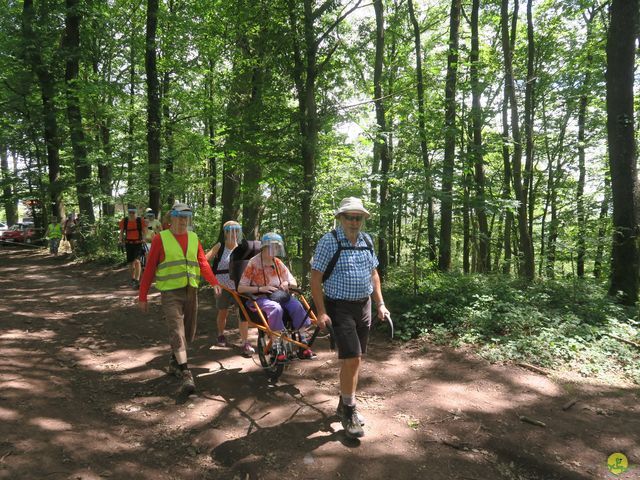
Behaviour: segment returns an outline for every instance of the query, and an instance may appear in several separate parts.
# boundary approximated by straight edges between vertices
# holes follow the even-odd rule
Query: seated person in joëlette
[[[293,328],[297,330],[310,325],[310,320],[304,307],[295,297],[289,294],[289,287],[296,287],[296,282],[289,270],[279,258],[284,256],[284,242],[279,234],[271,232],[264,235],[261,240],[261,250],[259,254],[251,258],[240,280],[238,287],[238,294],[250,293],[257,297],[256,302],[267,319],[270,329],[276,331],[283,331],[285,327],[283,320],[283,316],[285,309],[291,318]],[[316,356],[309,348],[298,351],[298,357],[302,359],[310,359]],[[247,307],[255,311],[253,301],[247,301]],[[301,341],[305,342],[304,335],[301,331]],[[284,360],[284,358],[278,358],[279,361]]]

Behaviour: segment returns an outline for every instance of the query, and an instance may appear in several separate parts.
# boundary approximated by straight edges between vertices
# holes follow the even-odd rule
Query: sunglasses
[[[363,216],[361,215],[343,215],[344,218],[348,221],[355,221],[359,222],[363,220]]]

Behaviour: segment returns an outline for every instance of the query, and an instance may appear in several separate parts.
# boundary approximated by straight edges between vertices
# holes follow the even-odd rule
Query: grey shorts
[[[335,334],[335,339],[338,350],[338,358],[343,359],[359,357],[366,353],[371,323],[371,302],[370,297],[359,300],[352,301],[342,300],[335,300],[325,297],[325,305],[327,314],[331,319]]]
[[[231,293],[223,289],[221,295],[215,297],[216,302],[216,306],[218,310],[225,310],[237,304],[236,303]]]

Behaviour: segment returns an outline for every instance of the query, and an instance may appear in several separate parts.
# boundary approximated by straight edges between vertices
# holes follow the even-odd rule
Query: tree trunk
[[[37,38],[33,28],[33,21],[34,15],[33,0],[25,0],[23,4],[22,31],[25,42],[25,57],[28,64],[37,77],[40,89],[43,112],[44,137],[47,151],[47,160],[49,183],[49,200],[51,204],[51,210],[61,219],[64,215],[64,208],[62,202],[62,192],[63,186],[60,179],[60,158],[59,153],[60,143],[56,113],[56,81],[53,74],[43,60]]]
[[[613,224],[614,228],[609,295],[618,295],[621,302],[625,304],[635,304],[638,298],[638,271],[639,263],[637,243],[638,208],[637,199],[637,155],[634,126],[634,91],[635,42],[637,33],[638,1],[612,0],[610,10],[610,27],[606,46],[607,56],[607,117],[608,143],[613,205]]]
[[[480,0],[473,0],[471,16],[471,26],[470,79],[472,95],[472,130],[473,140],[470,150],[472,156],[474,172],[474,183],[476,196],[475,201],[475,210],[479,229],[478,239],[477,272],[482,273],[490,271],[491,264],[490,253],[490,236],[487,221],[485,199],[485,181],[482,136],[482,113],[481,100],[482,90],[479,84],[478,72],[479,56],[479,44],[478,21]]]
[[[508,23],[509,19],[508,10],[508,0],[502,0],[501,5],[502,40],[505,75],[505,88],[509,102],[511,114],[511,129],[514,146],[512,165],[513,186],[515,197],[518,202],[518,217],[519,247],[522,257],[519,273],[524,279],[531,280],[535,277],[535,269],[532,245],[528,230],[527,191],[523,186],[521,166],[522,158],[522,141],[520,133],[518,112],[512,66],[512,50],[508,33]]]
[[[222,207],[222,212],[221,225],[230,220],[236,220],[239,215],[239,208],[238,201],[240,185],[240,176],[238,172],[238,168],[233,159],[226,157],[224,162],[223,171],[223,178],[221,199]],[[221,227],[218,239],[219,242],[224,242],[224,237],[222,228]]]
[[[461,0],[451,0],[450,19],[449,44],[445,90],[445,111],[444,154],[442,180],[441,218],[439,259],[438,266],[441,271],[449,271],[451,266],[451,254],[453,199],[453,180],[455,156],[456,126],[456,96],[460,17],[461,5]]]
[[[161,111],[157,65],[157,46],[156,35],[159,9],[158,0],[147,0],[146,23],[145,64],[147,91],[147,138],[149,193],[149,207],[158,212],[160,211],[161,193],[160,150],[161,120]]]
[[[502,108],[502,123],[503,129],[502,133],[503,139],[502,148],[502,152],[504,172],[504,176],[502,192],[502,199],[506,201],[511,200],[511,165],[509,145],[509,130],[508,111],[509,99],[507,93],[507,88],[505,83]],[[510,274],[511,270],[511,261],[512,257],[511,246],[511,232],[513,220],[513,214],[509,207],[505,212],[503,225],[504,229],[503,239],[504,253],[503,274]]]
[[[592,32],[592,22],[598,10],[592,8],[586,18],[586,31],[585,48],[588,52],[584,64],[584,78],[580,90],[580,94],[578,118],[578,158],[579,176],[576,194],[576,202],[578,235],[576,252],[577,256],[577,264],[576,268],[578,277],[583,279],[585,271],[586,242],[587,232],[587,224],[586,211],[584,201],[584,192],[586,180],[585,150],[586,148],[586,121],[587,109],[591,87],[591,70],[593,62],[593,57],[590,44]]]
[[[384,279],[386,275],[389,261],[388,248],[389,229],[392,213],[392,207],[389,203],[389,190],[388,177],[390,169],[390,160],[388,144],[386,119],[382,88],[385,44],[384,7],[382,0],[373,0],[376,22],[376,44],[374,70],[374,101],[377,125],[373,151],[374,164],[379,163],[381,176],[380,189],[380,225],[378,243],[379,270],[381,278]]]
[[[63,40],[63,46],[66,59],[65,75],[67,112],[74,163],[77,194],[80,214],[86,223],[91,224],[95,222],[91,192],[91,168],[87,160],[87,152],[78,91],[78,83],[80,48],[80,27],[81,19],[78,0],[66,0],[65,36]]]
[[[209,73],[206,79],[206,86],[208,105],[207,117],[205,122],[206,126],[206,133],[208,137],[209,154],[208,155],[208,169],[209,183],[208,204],[210,208],[215,208],[217,204],[217,158],[214,152],[216,138],[215,134],[214,115],[208,110],[212,109],[214,96],[213,92],[214,88],[212,76],[214,65],[213,61],[209,59]]]
[[[610,178],[608,173],[606,173],[604,181],[604,193],[600,209],[598,225],[597,243],[596,252],[594,258],[594,267],[593,274],[594,278],[599,279],[602,273],[602,269],[604,252],[604,245],[606,241],[606,237],[607,225],[605,220],[608,216],[610,200]]]
[[[99,140],[101,144],[104,155],[104,160],[98,164],[98,176],[100,191],[103,199],[101,203],[101,211],[103,216],[113,216],[115,213],[115,205],[113,199],[112,185],[113,179],[113,148],[111,142],[111,121],[107,118],[97,118]],[[111,98],[108,103],[112,106]]]
[[[16,202],[13,198],[13,192],[11,179],[13,176],[9,168],[7,147],[4,145],[0,145],[0,167],[2,183],[3,197],[3,203],[5,210],[7,224],[10,226],[17,222],[17,206]]]
[[[431,175],[431,167],[427,142],[426,124],[425,119],[424,88],[421,45],[420,28],[415,15],[413,4],[413,0],[408,0],[408,6],[410,18],[413,29],[415,49],[416,67],[416,85],[418,109],[418,121],[421,153],[425,179],[425,193],[427,205],[427,233],[429,249],[428,252],[429,260],[433,263],[436,259],[436,238],[434,215],[434,206]]]
[[[174,141],[173,124],[171,117],[169,95],[172,85],[171,73],[168,71],[164,73],[160,87],[160,101],[161,105],[163,133],[165,149],[164,160],[164,169],[165,201],[165,205],[170,206],[175,202],[176,195],[175,186],[174,174],[175,156],[176,158]]]
[[[523,174],[523,195],[528,208],[527,215],[527,229],[531,252],[531,267],[535,273],[535,268],[533,244],[533,223],[534,203],[535,199],[533,194],[535,190],[534,185],[533,171],[534,159],[534,143],[533,139],[534,131],[534,123],[536,102],[535,95],[535,88],[537,75],[535,71],[535,46],[532,9],[532,0],[527,0],[526,17],[527,15],[527,80],[525,88],[525,110],[524,114],[525,144],[525,168]]]
[[[244,123],[247,133],[246,146],[245,150],[246,154],[244,169],[242,194],[243,202],[242,226],[244,234],[249,240],[259,239],[259,232],[260,222],[263,210],[262,192],[260,185],[262,178],[262,165],[260,159],[260,152],[256,141],[260,127],[257,120],[263,108],[264,71],[261,64],[253,68],[251,79],[251,90],[250,103],[244,110]],[[254,56],[262,58],[261,41],[257,40],[258,46]]]

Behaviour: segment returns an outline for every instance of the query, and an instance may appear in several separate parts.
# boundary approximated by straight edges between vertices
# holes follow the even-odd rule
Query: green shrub
[[[414,291],[409,272],[400,270],[391,272],[391,277],[385,286],[385,298],[396,320],[397,337],[403,340],[420,337],[425,337],[436,343],[455,346],[464,344],[474,347],[479,354],[491,361],[523,361],[547,367],[571,369],[584,375],[606,377],[619,376],[640,383],[640,350],[607,336],[614,335],[639,342],[640,332],[636,310],[623,307],[607,296],[603,284],[590,280],[567,279],[555,280],[539,280],[527,285],[516,279],[500,275],[464,275],[431,273],[420,279],[416,296],[408,293]]]

